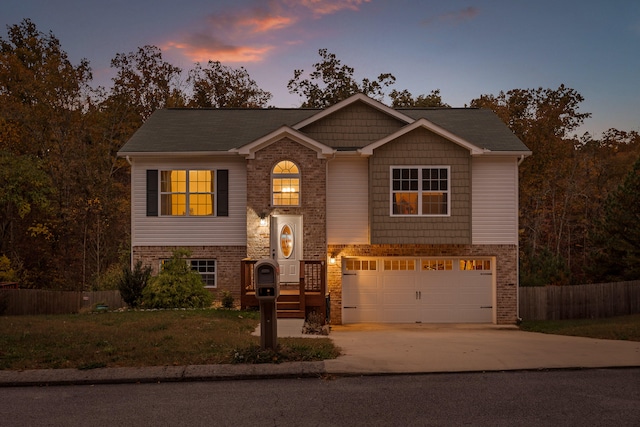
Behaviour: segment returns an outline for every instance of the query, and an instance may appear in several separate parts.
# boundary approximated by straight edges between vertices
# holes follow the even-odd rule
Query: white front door
[[[299,283],[299,267],[303,252],[302,239],[303,235],[302,224],[302,216],[296,215],[274,215],[271,222],[272,226],[271,231],[271,253],[272,257],[279,265],[281,283]]]

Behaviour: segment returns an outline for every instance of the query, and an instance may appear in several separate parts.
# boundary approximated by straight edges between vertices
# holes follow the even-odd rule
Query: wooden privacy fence
[[[640,313],[640,280],[635,281],[571,286],[523,287],[519,289],[519,299],[520,317],[524,320],[553,320],[591,318],[600,318],[618,316]]]
[[[106,291],[82,292],[26,289],[8,289],[0,291],[0,307],[7,306],[4,315],[30,315],[53,314],[68,314],[77,313],[84,309],[92,309],[99,305],[104,305],[110,310],[121,308],[126,306],[118,290]]]

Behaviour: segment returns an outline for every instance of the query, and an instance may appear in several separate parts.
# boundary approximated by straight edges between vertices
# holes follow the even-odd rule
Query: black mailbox
[[[260,300],[275,300],[279,295],[279,279],[278,264],[270,259],[264,259],[266,260],[261,260],[256,263],[254,271],[254,275],[256,291],[256,297]]]

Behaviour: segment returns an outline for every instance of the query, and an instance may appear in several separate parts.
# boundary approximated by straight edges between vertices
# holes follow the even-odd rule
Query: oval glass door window
[[[281,251],[284,257],[288,258],[292,255],[293,251],[294,242],[293,235],[293,231],[289,225],[284,225],[281,230],[280,235],[280,239]]]

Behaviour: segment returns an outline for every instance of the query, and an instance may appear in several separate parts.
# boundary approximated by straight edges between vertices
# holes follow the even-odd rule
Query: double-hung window
[[[450,166],[424,166],[422,167],[391,167],[391,216],[450,216]]]
[[[190,260],[191,270],[198,272],[201,276],[205,287],[216,287],[216,260],[198,259],[194,259]]]
[[[174,216],[213,216],[215,211],[215,171],[211,170],[165,170],[161,172],[160,195],[161,215]]]

